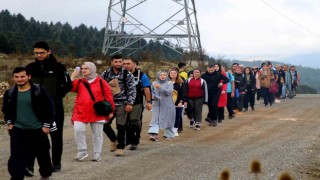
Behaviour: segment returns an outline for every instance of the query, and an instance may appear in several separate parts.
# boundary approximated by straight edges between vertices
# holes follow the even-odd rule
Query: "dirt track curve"
[[[247,112],[231,120],[226,119],[216,127],[210,127],[203,121],[201,131],[196,131],[188,127],[187,117],[184,117],[184,131],[174,141],[168,141],[161,137],[158,143],[149,141],[147,133],[148,123],[151,117],[151,112],[145,111],[144,116],[144,124],[141,143],[136,151],[126,150],[125,157],[117,157],[109,151],[109,141],[105,135],[104,150],[101,162],[91,162],[92,150],[90,130],[88,125],[88,135],[89,157],[83,162],[77,162],[73,160],[76,153],[76,147],[73,136],[73,131],[69,121],[70,117],[66,117],[64,139],[65,143],[62,166],[62,172],[54,173],[51,179],[61,180],[82,179],[105,179],[130,180],[134,179],[145,180],[162,179],[166,180],[185,179],[218,179],[220,172],[226,168],[230,170],[232,179],[246,180],[255,179],[253,174],[248,173],[250,163],[254,158],[261,162],[263,171],[258,178],[276,180],[282,172],[288,172],[296,179],[320,179],[320,115],[319,111],[320,103],[320,95],[299,95],[291,100],[285,100],[270,107],[265,107],[261,104],[256,104],[256,110]],[[7,161],[9,157],[9,137],[5,129],[1,129],[0,140],[0,179],[10,179],[7,170]],[[37,171],[35,177],[25,179],[40,179]],[[204,107],[204,116],[208,108]]]

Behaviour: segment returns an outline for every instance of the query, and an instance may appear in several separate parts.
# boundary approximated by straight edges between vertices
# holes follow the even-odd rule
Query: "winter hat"
[[[96,65],[94,63],[90,62],[84,62],[83,64],[87,66],[89,68],[90,72],[91,73],[87,76],[83,78],[87,79],[89,81],[94,79],[95,77],[96,79]]]

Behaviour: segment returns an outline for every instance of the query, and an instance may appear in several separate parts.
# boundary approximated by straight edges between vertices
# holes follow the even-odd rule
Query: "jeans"
[[[270,91],[269,93],[269,88],[261,87],[261,89],[262,95],[264,99],[264,103],[266,106],[270,103],[271,106],[272,104],[272,97]]]
[[[282,98],[285,98],[288,90],[289,93],[289,96],[292,97],[293,95],[293,93],[291,87],[291,83],[284,83],[282,87]]]

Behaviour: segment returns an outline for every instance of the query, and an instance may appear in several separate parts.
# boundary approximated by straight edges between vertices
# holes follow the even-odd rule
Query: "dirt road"
[[[232,179],[246,180],[255,179],[253,174],[249,173],[250,162],[254,159],[261,161],[263,173],[259,175],[260,179],[277,179],[282,172],[288,172],[296,179],[320,179],[320,115],[319,111],[320,103],[320,95],[300,95],[292,100],[285,100],[268,108],[260,104],[256,104],[256,110],[247,112],[231,120],[226,119],[216,127],[209,127],[204,121],[201,131],[196,131],[188,127],[187,117],[184,117],[184,131],[174,141],[168,141],[162,138],[157,142],[152,142],[148,140],[147,130],[151,112],[144,112],[144,125],[141,143],[136,151],[127,150],[125,157],[117,157],[109,151],[109,140],[105,137],[104,150],[101,162],[91,162],[92,155],[91,140],[88,129],[89,158],[83,162],[77,162],[73,160],[76,153],[76,147],[73,137],[72,127],[67,118],[64,137],[65,141],[62,171],[53,174],[52,179],[135,179],[143,180],[156,179],[218,179],[220,172],[226,168],[230,170]],[[9,179],[6,163],[9,156],[9,138],[6,131],[2,128],[0,139],[0,179]],[[26,179],[38,179],[40,174],[36,171],[36,177]],[[208,111],[205,106],[203,115]]]

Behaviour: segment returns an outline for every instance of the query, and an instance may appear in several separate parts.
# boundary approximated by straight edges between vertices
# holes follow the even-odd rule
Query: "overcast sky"
[[[299,54],[304,54],[313,52],[320,52],[320,25],[319,21],[320,13],[320,0],[212,0],[196,0],[196,5],[202,44],[203,47],[209,55],[214,57],[223,56],[228,59],[239,59],[243,60],[256,59],[281,59]],[[55,22],[59,21],[63,23],[67,22],[74,27],[82,23],[88,26],[93,26],[99,29],[104,28],[106,21],[109,0],[58,0],[50,1],[28,0],[0,0],[0,9],[6,9],[15,14],[20,13],[26,18],[34,17],[38,21]],[[145,11],[161,14],[161,12],[166,12],[166,8],[171,8],[159,6],[145,8]],[[160,2],[172,0],[152,0]]]

